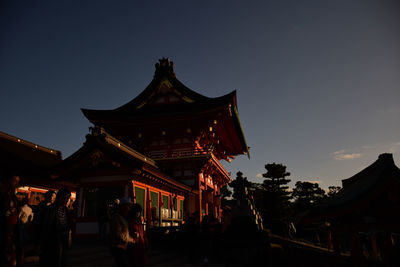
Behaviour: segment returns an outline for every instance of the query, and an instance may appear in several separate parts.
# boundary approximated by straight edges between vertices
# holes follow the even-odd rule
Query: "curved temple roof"
[[[162,58],[156,65],[156,71],[153,79],[143,92],[129,102],[119,107],[112,110],[101,110],[81,109],[86,118],[97,126],[103,127],[107,129],[107,124],[115,122],[132,122],[152,119],[155,120],[165,117],[171,116],[178,117],[186,117],[191,115],[206,114],[213,114],[219,112],[229,112],[230,121],[234,126],[235,132],[226,133],[232,138],[236,139],[240,145],[240,149],[236,148],[234,154],[244,154],[248,153],[248,148],[240,122],[237,107],[236,90],[223,96],[214,98],[207,97],[197,93],[187,87],[177,79],[173,69],[174,63],[168,59]]]
[[[349,178],[342,180],[343,187],[339,192],[339,193],[321,204],[310,212],[312,213],[307,216],[327,216],[325,217],[336,216],[339,214],[349,213],[353,212],[356,206],[366,202],[375,193],[389,180],[394,181],[398,184],[400,184],[400,169],[395,165],[392,154],[385,153],[380,155],[378,159],[372,164],[353,176]]]

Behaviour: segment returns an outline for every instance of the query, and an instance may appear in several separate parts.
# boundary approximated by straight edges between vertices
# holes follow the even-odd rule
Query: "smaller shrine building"
[[[306,221],[311,222],[319,222],[326,225],[328,229],[328,235],[329,246],[337,253],[345,251],[351,252],[353,259],[360,265],[364,260],[375,261],[392,262],[395,252],[395,247],[399,247],[400,243],[400,216],[399,212],[400,206],[400,169],[395,165],[392,154],[379,154],[379,158],[372,164],[360,172],[349,178],[342,180],[343,187],[338,194],[329,199],[310,212],[307,216]]]

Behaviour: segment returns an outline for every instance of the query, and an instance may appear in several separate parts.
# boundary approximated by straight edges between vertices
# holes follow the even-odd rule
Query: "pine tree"
[[[265,165],[267,172],[262,175],[265,179],[263,182],[263,187],[269,192],[275,195],[283,200],[289,200],[290,196],[290,192],[288,190],[289,187],[287,185],[291,180],[284,177],[290,176],[290,173],[286,171],[286,165],[273,163]]]
[[[267,172],[262,175],[265,179],[262,184],[264,190],[264,199],[262,200],[264,203],[263,207],[265,208],[264,213],[265,216],[271,219],[281,219],[286,218],[289,214],[289,205],[290,193],[287,184],[292,180],[285,178],[291,174],[286,171],[286,166],[282,164],[273,163],[264,165]]]

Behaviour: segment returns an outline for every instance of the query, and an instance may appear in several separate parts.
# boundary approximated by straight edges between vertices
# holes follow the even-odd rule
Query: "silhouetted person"
[[[143,267],[147,266],[147,260],[146,253],[148,246],[148,240],[141,219],[141,215],[142,207],[137,203],[133,205],[131,211],[128,217],[129,231],[134,240],[134,243],[128,245],[127,251],[129,259],[130,265],[132,267]]]
[[[67,266],[67,253],[69,241],[70,221],[70,216],[67,207],[72,193],[67,189],[62,188],[58,191],[55,202],[45,208],[41,213],[42,218],[39,236],[41,253],[40,254],[40,265],[43,267],[63,267]]]
[[[17,261],[18,256],[17,253],[17,228],[16,230],[18,219],[18,203],[17,198],[15,194],[16,187],[18,186],[20,178],[17,175],[6,173],[3,178],[1,189],[2,190],[0,199],[1,211],[0,210],[1,216],[1,233],[0,248],[1,258],[0,260],[1,266],[10,267],[18,266]]]
[[[40,237],[42,229],[43,221],[43,214],[45,209],[52,204],[53,204],[56,198],[56,192],[52,190],[48,190],[44,195],[44,200],[42,201],[35,207],[34,212],[33,229],[32,238],[35,245],[35,249],[37,253],[40,253],[40,243],[41,239]]]
[[[48,190],[44,195],[44,200],[40,202],[36,208],[35,213],[37,213],[37,214],[46,207],[54,203],[54,202],[56,198],[56,192],[52,190]]]
[[[117,210],[110,220],[110,237],[111,245],[110,249],[115,261],[116,267],[129,267],[128,257],[126,251],[128,244],[134,243],[134,239],[130,236],[127,218],[130,212],[132,205],[131,200],[126,198],[122,198],[119,202]]]

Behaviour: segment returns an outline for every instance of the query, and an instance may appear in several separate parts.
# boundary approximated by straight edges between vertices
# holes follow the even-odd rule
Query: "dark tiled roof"
[[[390,179],[394,179],[400,183],[400,169],[395,165],[392,154],[381,154],[378,159],[372,164],[355,175],[347,179],[342,180],[343,187],[338,194],[334,196],[322,203],[315,209],[311,211],[311,214],[319,214],[328,213],[332,211],[339,211],[343,209],[350,211],[352,210],[352,206],[366,201],[373,192],[379,189],[379,187]]]
[[[153,174],[167,184],[173,187],[176,187],[182,190],[191,191],[190,187],[179,182],[171,178],[160,171],[156,165],[155,161],[131,148],[101,129],[95,128],[92,134],[88,134],[86,137],[86,141],[82,147],[54,168],[53,173],[57,176],[62,175],[65,173],[79,165],[84,164],[88,155],[94,151],[100,151],[112,160],[122,163],[133,168],[141,169]]]
[[[126,104],[112,110],[100,110],[82,109],[83,114],[90,121],[98,126],[105,127],[104,123],[117,122],[137,122],[153,120],[161,120],[167,117],[182,118],[187,118],[190,116],[199,116],[221,112],[221,110],[229,111],[235,130],[236,135],[242,148],[236,153],[240,154],[244,152],[248,153],[248,148],[241,125],[237,109],[236,90],[221,97],[210,98],[197,93],[187,87],[177,79],[173,70],[173,63],[166,59],[162,59],[156,66],[156,71],[153,79],[143,92]],[[147,105],[147,101],[157,92],[159,85],[164,81],[168,81],[171,85],[173,89],[177,91],[184,101],[172,104],[160,105]],[[233,132],[229,134],[233,137]]]

